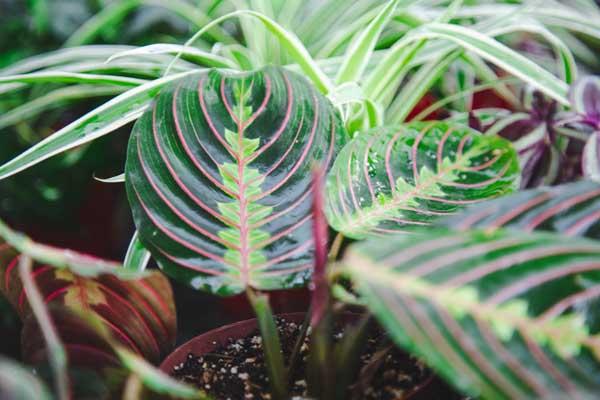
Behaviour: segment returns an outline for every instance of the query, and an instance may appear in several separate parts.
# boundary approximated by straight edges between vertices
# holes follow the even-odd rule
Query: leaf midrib
[[[493,321],[502,322],[524,335],[531,337],[531,332],[542,332],[560,348],[560,339],[564,334],[564,328],[551,324],[556,320],[549,318],[527,318],[514,313],[508,308],[501,308],[505,303],[501,303],[497,305],[483,302],[465,301],[463,297],[456,295],[456,291],[465,287],[450,286],[446,287],[433,285],[424,279],[396,271],[392,272],[392,266],[375,263],[369,258],[356,251],[350,250],[347,259],[353,261],[346,266],[355,274],[363,276],[356,282],[369,282],[383,285],[413,298],[419,298],[432,303],[453,315],[452,309],[460,309],[477,320],[485,321],[491,325]],[[589,348],[596,358],[600,358],[600,335],[588,336],[584,331],[571,332],[576,334],[571,336],[573,340],[581,346]],[[553,351],[558,355],[564,358],[560,353]],[[461,319],[453,316],[457,320]]]
[[[448,173],[460,169],[464,162],[470,160],[470,153],[477,149],[479,146],[474,146],[461,156],[456,158],[454,163],[447,167],[438,170],[436,174],[433,174],[431,179],[425,181],[418,179],[415,181],[414,190],[408,192],[401,196],[397,196],[398,192],[395,186],[392,189],[392,195],[390,201],[383,204],[375,202],[371,204],[379,206],[366,213],[363,208],[358,208],[356,213],[348,214],[345,223],[341,226],[344,232],[356,233],[360,234],[365,226],[368,226],[368,221],[384,218],[387,212],[396,209],[402,209],[407,205],[410,200],[420,197],[419,194],[439,183],[444,182],[443,177]],[[359,218],[351,218],[356,214]]]

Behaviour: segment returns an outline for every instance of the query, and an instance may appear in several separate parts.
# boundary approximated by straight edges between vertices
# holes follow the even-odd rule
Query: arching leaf
[[[127,191],[141,242],[167,273],[196,287],[223,295],[237,293],[249,286],[260,289],[273,289],[296,286],[304,283],[310,274],[313,255],[310,208],[311,204],[310,171],[315,162],[328,165],[345,137],[340,118],[332,105],[305,80],[280,68],[269,67],[258,71],[241,74],[216,70],[200,73],[178,81],[161,92],[151,108],[136,124],[130,140],[125,174]]]
[[[456,386],[478,398],[497,399],[566,398],[594,398],[581,396],[600,392],[600,325],[596,314],[600,299],[600,243],[586,239],[566,237],[547,233],[521,233],[510,230],[476,231],[462,232],[431,228],[411,235],[399,235],[382,240],[373,238],[348,249],[344,261],[367,305],[385,327],[397,344],[420,356],[441,375]]]
[[[508,196],[479,204],[469,207],[457,215],[443,219],[439,222],[446,226],[459,229],[478,228],[493,228],[508,227],[527,232],[535,230],[542,230],[558,232],[571,236],[585,236],[596,239],[600,239],[600,183],[589,181],[583,181],[552,187],[545,187],[517,192]]]
[[[516,154],[509,142],[501,138],[484,136],[476,131],[460,125],[442,122],[429,123],[415,123],[397,128],[378,128],[361,134],[343,148],[328,175],[326,193],[326,214],[333,228],[352,238],[361,238],[370,233],[381,234],[402,232],[406,227],[428,224],[437,217],[450,214],[465,205],[506,194],[518,186],[519,170]]]

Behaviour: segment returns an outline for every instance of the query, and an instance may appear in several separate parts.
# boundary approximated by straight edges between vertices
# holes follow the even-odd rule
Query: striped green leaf
[[[582,181],[553,187],[546,187],[522,191],[494,200],[469,207],[459,214],[445,219],[441,223],[447,226],[460,229],[475,228],[489,228],[510,227],[521,231],[530,232],[534,230],[544,230],[557,232],[571,236],[584,236],[600,240],[600,184],[592,181]]]
[[[464,126],[442,122],[414,123],[396,128],[378,128],[361,134],[345,146],[336,159],[327,179],[325,211],[332,228],[352,238],[361,238],[370,233],[383,234],[402,232],[407,227],[429,224],[435,218],[453,213],[462,206],[506,194],[518,187],[519,174],[518,159],[510,143],[500,137],[488,137]]]
[[[98,107],[61,129],[13,159],[0,166],[0,179],[4,179],[57,154],[94,140],[115,130],[139,118],[152,98],[157,95],[163,86],[188,74],[183,73],[155,80],[129,90]]]
[[[397,344],[420,356],[441,375],[460,389],[474,396],[489,399],[522,399],[541,398],[570,399],[580,398],[600,391],[600,338],[596,312],[600,299],[600,243],[586,239],[565,237],[547,233],[521,233],[509,230],[459,232],[442,229],[430,229],[419,234],[394,236],[384,240],[372,239],[349,248],[344,261],[367,305],[385,327]]]
[[[510,73],[522,79],[549,96],[565,105],[569,104],[567,97],[568,85],[532,61],[494,39],[475,30],[460,26],[447,24],[432,23],[425,25],[421,28],[422,33],[417,33],[415,37],[430,38],[443,38],[454,42],[468,50],[472,51]]]
[[[237,293],[249,286],[260,289],[274,289],[302,285],[310,275],[313,253],[310,207],[311,203],[310,170],[316,162],[328,165],[341,146],[346,134],[337,113],[331,103],[300,76],[275,67],[243,74],[216,70],[199,73],[173,83],[163,90],[152,106],[135,125],[130,141],[125,172],[127,190],[140,240],[167,273],[196,287],[223,295]]]
[[[336,81],[338,85],[345,82],[358,80],[364,72],[368,64],[370,57],[385,26],[392,17],[395,10],[400,0],[390,0],[386,5],[360,34],[356,39],[351,42],[349,47],[346,52],[337,76]]]
[[[234,68],[237,66],[231,60],[193,47],[171,44],[154,44],[146,46],[139,47],[117,53],[110,57],[107,61],[107,64],[115,60],[123,58],[145,58],[159,54],[181,54],[181,58],[199,65],[210,67],[215,67]]]

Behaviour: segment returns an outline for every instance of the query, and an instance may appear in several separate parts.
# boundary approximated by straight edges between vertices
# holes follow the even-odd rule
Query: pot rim
[[[229,338],[238,339],[246,336],[259,327],[256,318],[251,318],[244,320],[235,322],[207,331],[192,338],[174,349],[160,364],[160,370],[170,375],[174,366],[179,364],[184,361],[187,354],[191,352],[198,356],[208,353],[221,345],[225,344]],[[284,313],[275,315],[281,317],[296,323],[302,323],[307,312],[294,312],[292,313]]]

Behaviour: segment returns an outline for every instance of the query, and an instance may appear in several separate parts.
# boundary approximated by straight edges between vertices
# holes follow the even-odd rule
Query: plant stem
[[[54,374],[55,385],[55,389],[58,393],[59,400],[67,400],[71,399],[69,379],[67,371],[67,356],[46,306],[32,275],[32,261],[30,257],[22,254],[19,264],[19,274],[30,306],[43,335],[46,345],[48,357]]]
[[[253,289],[249,288],[246,291],[249,301],[252,305],[258,320],[258,324],[262,339],[262,344],[271,387],[272,394],[274,400],[286,400],[289,398],[287,389],[288,383],[279,335],[274,316],[271,309],[268,296],[264,294],[256,294]]]
[[[142,382],[136,374],[132,374],[127,378],[123,392],[123,396],[122,400],[138,400],[142,398],[143,384]]]
[[[335,238],[331,246],[330,252],[328,257],[330,262],[332,262],[336,260],[338,256],[345,237],[342,233],[338,233]]]

